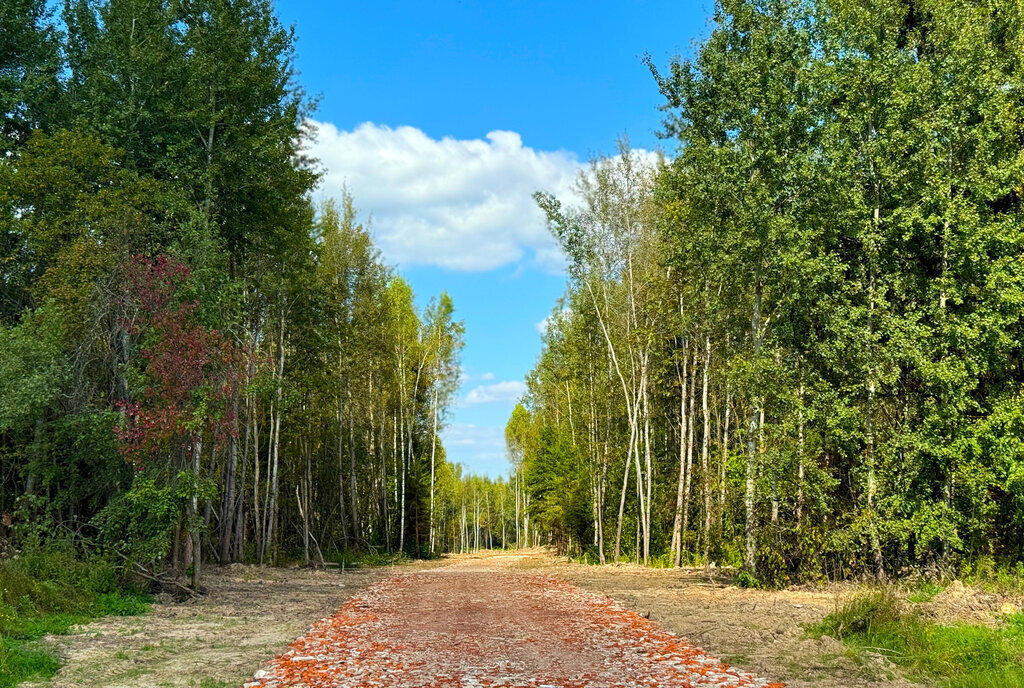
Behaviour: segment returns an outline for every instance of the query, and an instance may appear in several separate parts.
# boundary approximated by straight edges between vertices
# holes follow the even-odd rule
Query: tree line
[[[22,548],[68,538],[146,575],[189,575],[196,584],[206,563],[318,561],[346,550],[398,552],[423,556],[464,546],[474,528],[463,507],[473,487],[447,459],[439,437],[458,385],[463,328],[446,293],[419,308],[411,288],[382,258],[348,195],[316,205],[311,199],[319,170],[308,154],[310,101],[295,80],[293,30],[280,25],[269,0],[68,0],[55,13],[44,0],[13,0],[0,6],[0,111],[0,487],[0,534]]]
[[[854,574],[883,578],[923,570],[955,572],[966,567],[1017,566],[1024,556],[1024,185],[1024,12],[1018,2],[967,0],[718,0],[709,34],[690,59],[675,59],[665,67],[646,59],[664,100],[663,138],[676,142],[672,157],[655,162],[624,144],[618,155],[597,160],[580,177],[575,198],[536,197],[568,259],[569,285],[549,320],[543,353],[528,379],[528,394],[509,420],[507,436],[525,506],[543,540],[596,560],[739,565],[762,584]]]

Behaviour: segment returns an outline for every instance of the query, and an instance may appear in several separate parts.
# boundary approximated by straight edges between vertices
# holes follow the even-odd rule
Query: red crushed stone
[[[784,687],[731,667],[616,602],[556,579],[499,568],[452,566],[428,571],[395,576],[377,583],[344,604],[335,616],[321,620],[255,676],[244,688],[428,687],[517,688],[691,687],[724,686],[770,688]]]

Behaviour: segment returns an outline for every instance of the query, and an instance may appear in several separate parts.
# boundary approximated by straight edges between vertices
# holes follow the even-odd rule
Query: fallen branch
[[[184,593],[191,599],[196,599],[200,593],[192,588],[176,580],[159,576],[149,572],[137,562],[132,562],[132,568],[134,573],[146,579],[156,583],[162,586],[174,588]]]
[[[149,571],[138,562],[132,561],[121,552],[116,552],[125,562],[130,563],[133,573],[143,578],[158,584],[158,585],[172,588],[180,591],[186,594],[189,599],[195,599],[200,596],[200,592],[176,580],[164,577]]]

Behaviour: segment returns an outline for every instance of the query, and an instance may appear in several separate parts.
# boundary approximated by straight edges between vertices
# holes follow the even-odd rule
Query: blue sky
[[[539,326],[565,288],[560,255],[529,195],[538,188],[568,197],[578,167],[593,155],[614,152],[617,138],[626,133],[634,147],[650,149],[665,145],[654,137],[661,119],[660,96],[641,58],[647,52],[662,66],[674,55],[690,55],[694,40],[706,35],[711,3],[628,0],[617,2],[346,2],[279,0],[276,7],[283,23],[297,26],[299,82],[320,101],[314,118],[320,130],[312,152],[321,159],[325,174],[320,195],[336,195],[346,185],[369,222],[386,259],[407,277],[422,302],[447,289],[466,328],[463,383],[444,436],[449,457],[474,472],[497,476],[508,472],[503,443],[503,427],[541,347]]]

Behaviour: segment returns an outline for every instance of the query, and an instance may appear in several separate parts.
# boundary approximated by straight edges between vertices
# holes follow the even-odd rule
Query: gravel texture
[[[589,593],[567,582],[516,568],[515,556],[465,561],[433,570],[398,574],[374,584],[345,603],[333,617],[323,618],[245,684],[246,688],[387,686],[397,688],[424,686],[517,687],[691,686],[740,686],[778,688],[782,686],[725,664],[682,638],[609,598]]]

